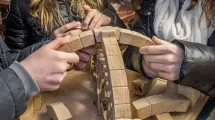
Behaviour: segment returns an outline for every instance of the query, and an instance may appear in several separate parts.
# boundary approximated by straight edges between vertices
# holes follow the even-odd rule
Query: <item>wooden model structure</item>
[[[172,117],[167,113],[172,112],[186,112],[189,106],[194,106],[201,94],[198,91],[188,87],[177,85],[172,82],[167,82],[167,90],[166,94],[155,95],[140,99],[131,103],[130,97],[131,91],[138,95],[142,95],[146,94],[149,90],[155,83],[156,80],[146,82],[142,82],[141,78],[133,82],[131,90],[129,88],[122,55],[119,44],[131,45],[137,47],[142,47],[146,46],[155,45],[150,38],[146,37],[139,33],[125,29],[121,29],[116,27],[101,27],[92,31],[90,30],[83,32],[78,35],[72,37],[69,43],[59,48],[60,51],[69,52],[75,52],[83,48],[91,46],[99,43],[102,44],[95,57],[93,58],[94,62],[94,70],[96,85],[96,103],[99,115],[102,115],[105,120],[111,120],[122,119],[131,120],[135,118],[140,119],[144,119],[155,115],[155,119],[164,120],[168,117]],[[41,104],[37,103],[38,107]]]

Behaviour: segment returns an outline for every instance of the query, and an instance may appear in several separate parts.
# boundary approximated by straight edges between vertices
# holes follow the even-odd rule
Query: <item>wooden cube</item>
[[[176,84],[172,81],[167,81],[166,93],[169,94],[178,93],[178,85]]]
[[[131,112],[131,108],[130,103],[128,104],[115,105],[114,109],[115,115],[115,119],[121,119],[119,118],[129,119],[130,118],[131,120],[132,117]]]
[[[95,44],[95,40],[94,35],[92,31],[93,30],[90,30],[80,33],[80,36],[81,42],[84,48],[87,47],[91,46]]]
[[[118,43],[116,37],[103,37],[102,40],[103,40],[103,44],[106,45],[118,45]]]
[[[143,119],[147,118],[151,116],[151,105],[148,101],[147,99],[143,98],[142,99],[138,99],[140,100],[135,101],[132,103],[135,109],[136,114],[138,118]]]
[[[110,75],[112,86],[113,87],[120,87],[127,86],[128,85],[127,80],[127,78],[125,70],[113,70],[115,71],[110,71]]]
[[[72,36],[72,39],[71,37],[69,44],[68,42],[68,46],[72,52],[78,51],[79,50],[83,48],[83,46],[81,42],[80,37],[79,35],[74,35],[76,36]]]
[[[59,48],[58,47],[58,51],[67,52],[67,53],[71,53],[71,51],[66,43],[65,45],[64,45]]]
[[[120,50],[119,45],[104,45],[104,48],[107,56],[114,56],[121,55],[121,51]]]
[[[154,120],[173,120],[172,116],[168,113],[162,113],[164,114],[159,114],[154,116]]]
[[[41,97],[41,93],[36,94],[33,98],[34,106],[33,105],[34,111],[40,110],[42,105]]]
[[[120,38],[119,43],[124,44],[130,45],[134,36],[132,31],[125,29],[121,29],[120,34]]]
[[[102,35],[103,39],[105,37],[116,37],[116,31],[113,29],[109,29],[105,30],[102,30]]]
[[[130,104],[130,98],[129,91],[128,87],[115,87],[113,88],[112,89],[113,93],[113,97],[114,103],[115,105],[120,104]]]
[[[123,56],[107,56],[108,69],[111,71],[114,70],[124,70],[125,69],[124,64],[122,57]]]
[[[151,39],[145,36],[140,33],[133,31],[134,36],[132,41],[131,44],[132,46],[141,47],[152,45],[156,45],[151,41]]]
[[[186,112],[189,107],[190,103],[191,103],[189,99],[183,95],[179,94],[175,94],[178,99],[179,100],[175,110],[175,112]]]
[[[95,29],[93,29],[94,35],[97,43],[103,42],[102,41],[102,30],[99,28]]]
[[[47,110],[47,112],[50,118],[54,120],[64,120],[71,119],[72,117],[72,116],[68,109],[63,103],[59,102],[58,103],[54,103],[46,106]]]
[[[164,113],[169,112],[174,112],[178,103],[178,98],[173,94],[160,94],[162,95],[158,95],[163,98],[164,102],[164,107],[163,111]]]
[[[164,99],[158,95],[153,95],[155,96],[151,96],[146,98],[149,102],[151,105],[151,114],[154,115],[160,114],[163,113],[163,110],[165,106],[164,105]]]

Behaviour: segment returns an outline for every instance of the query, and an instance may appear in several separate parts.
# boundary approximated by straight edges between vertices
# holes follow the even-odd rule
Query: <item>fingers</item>
[[[74,22],[69,23],[64,25],[55,31],[54,34],[61,34],[66,32],[70,30],[78,27],[78,25],[79,27],[81,23],[79,22],[74,21]]]
[[[94,46],[92,46],[85,48],[81,49],[81,51],[86,53],[90,55],[94,54],[96,51],[96,50]]]
[[[86,63],[81,61],[77,62],[79,63],[74,64],[75,68],[75,69],[79,70],[83,70],[86,66]]]
[[[93,10],[89,7],[91,6],[85,5],[83,5],[83,8],[86,12],[86,14],[92,11]]]
[[[91,20],[89,27],[89,29],[92,29],[90,30],[94,29],[97,24],[101,19],[102,22],[101,15],[102,17],[101,13],[97,12],[96,18],[95,16],[93,19],[94,20]]]
[[[157,45],[169,44],[169,42],[167,42],[158,38],[155,36],[153,36],[152,41]]]
[[[158,77],[157,73],[151,70],[145,65],[144,66],[144,71],[146,75],[152,78],[154,78]]]
[[[177,62],[176,58],[174,58],[174,56],[170,54],[166,54],[162,55],[144,55],[144,60],[148,62],[149,63],[158,63],[169,64]]]
[[[56,54],[58,54],[57,57],[58,55],[58,60],[61,60],[59,61],[63,60],[67,61],[66,62],[70,64],[74,63],[78,63],[79,61],[79,56],[75,53],[68,53],[59,51],[58,50]]]
[[[165,54],[170,52],[169,46],[163,45],[159,45],[155,46],[151,46],[141,47],[139,50],[140,53],[142,54],[151,55],[149,54],[153,55],[156,55]]]
[[[82,52],[78,51],[75,53],[77,53],[81,61],[86,62],[88,62],[90,59],[91,58],[89,54]]]
[[[91,21],[92,21],[95,16],[96,12],[95,8],[94,10],[88,13],[83,23],[83,26],[84,24],[85,28],[89,28],[89,25]]]
[[[102,26],[103,24],[103,18],[100,18],[100,19],[94,28],[98,28]]]
[[[167,72],[161,71],[159,71],[158,74],[160,77],[165,79],[174,81],[175,80],[179,79],[179,74],[171,74]]]
[[[67,36],[59,38],[51,42],[44,46],[50,49],[56,50],[67,43],[68,43],[71,38],[71,36],[67,35]]]

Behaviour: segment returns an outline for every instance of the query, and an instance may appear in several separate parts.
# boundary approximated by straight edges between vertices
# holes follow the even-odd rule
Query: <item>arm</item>
[[[24,19],[23,21],[23,16],[22,16],[18,5],[17,2],[16,4],[17,0],[11,0],[10,10],[9,14],[7,18],[6,29],[6,37],[5,41],[9,48],[16,49],[22,49],[26,47],[27,46],[27,42],[26,42],[28,35],[28,31]]]
[[[104,8],[102,12],[103,14],[111,18],[111,22],[110,22],[109,26],[117,26],[121,28],[126,28],[126,26],[125,25],[116,12],[116,11],[110,3],[109,0],[105,0],[103,1],[104,3]]]
[[[175,41],[173,42],[181,46],[185,50],[185,54],[181,69],[180,76],[181,76],[180,80],[177,81],[177,83],[187,86],[189,86],[199,90],[204,93],[210,96],[215,97],[215,78],[214,74],[215,66],[215,48],[213,47],[206,46],[201,44],[187,42],[181,41]],[[215,31],[214,33],[209,40],[214,40],[215,38]]]

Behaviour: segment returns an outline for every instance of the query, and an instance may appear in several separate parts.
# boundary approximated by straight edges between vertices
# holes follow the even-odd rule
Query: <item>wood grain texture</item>
[[[123,44],[130,45],[132,41],[134,36],[132,31],[125,29],[121,29],[120,34],[120,38],[119,43]]]
[[[95,40],[94,35],[92,31],[93,30],[90,30],[80,33],[80,36],[81,42],[84,48],[87,47],[91,46],[95,44]]]
[[[164,107],[163,112],[166,113],[170,112],[174,112],[177,106],[178,102],[178,98],[173,94],[172,95],[168,94],[169,95],[165,94],[160,94],[159,96],[163,98],[164,102]]]
[[[112,85],[112,87],[118,87],[127,86],[128,85],[127,80],[127,78],[125,70],[116,70],[114,71],[110,71],[110,77]]]
[[[34,110],[35,111],[40,110],[42,105],[41,97],[41,93],[36,94],[33,98],[33,103],[34,101],[33,105],[34,103],[34,108],[33,106]]]
[[[105,38],[102,38],[104,46],[105,45],[118,45],[118,43],[116,37],[104,37]]]
[[[168,113],[161,113],[163,114],[159,114],[154,116],[154,120],[173,120],[172,116]]]
[[[54,103],[46,106],[47,110],[47,112],[50,118],[54,120],[67,120],[72,118],[72,116],[68,109],[63,103],[59,102],[58,103]]]
[[[134,107],[136,114],[138,118],[143,119],[147,118],[151,116],[151,105],[148,101],[147,99],[143,98],[142,99],[138,99],[140,100],[135,101],[132,103]]]
[[[133,31],[132,31],[134,35],[133,39],[131,43],[132,46],[141,47],[153,45],[155,45],[151,40],[151,39],[137,32]]]
[[[175,112],[186,112],[187,111],[189,107],[191,102],[190,101],[188,98],[183,95],[179,94],[175,94],[175,96],[176,96],[178,100],[178,104],[176,105]]]
[[[131,113],[131,105],[129,104],[122,104],[118,105],[115,105],[114,107],[115,119],[121,119],[119,118],[128,119],[130,118],[131,119],[132,118]]]
[[[71,53],[71,51],[68,46],[67,44],[66,44],[62,46],[57,50],[60,51],[70,53]]]
[[[125,69],[124,64],[122,57],[123,56],[107,56],[107,59],[108,67],[110,71],[115,70],[124,70]]]
[[[128,87],[115,87],[113,88],[112,89],[113,93],[113,97],[114,103],[115,105],[120,104],[130,104],[130,98],[129,91]]]
[[[121,51],[120,50],[119,45],[104,45],[104,47],[103,47],[105,50],[106,55],[109,56],[115,56],[122,55]]]
[[[77,51],[83,48],[83,46],[81,42],[80,37],[79,35],[75,35],[73,36],[72,36],[68,44],[69,49],[73,52]]]
[[[154,115],[155,115],[163,113],[163,110],[165,106],[164,105],[164,99],[158,95],[153,95],[155,96],[151,96],[146,98],[151,105],[151,114]]]

